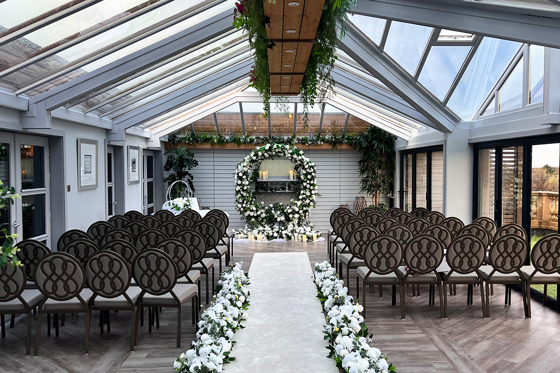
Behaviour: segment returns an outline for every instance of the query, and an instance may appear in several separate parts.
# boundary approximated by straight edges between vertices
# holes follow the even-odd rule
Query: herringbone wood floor
[[[560,349],[560,314],[533,302],[532,319],[524,319],[521,297],[513,291],[511,306],[504,306],[504,292],[502,286],[496,286],[494,295],[491,299],[491,319],[482,319],[478,289],[475,289],[474,306],[466,306],[466,290],[458,286],[458,296],[449,297],[449,319],[439,319],[438,298],[435,306],[428,306],[428,291],[425,287],[419,297],[412,297],[411,289],[407,289],[406,305],[407,317],[401,321],[398,306],[391,306],[390,287],[384,288],[384,298],[379,298],[377,288],[370,290],[367,301],[368,309],[367,322],[374,337],[374,345],[387,354],[399,372],[540,372],[560,372],[558,360]],[[7,329],[7,337],[0,341],[0,372],[172,372],[172,362],[181,351],[175,348],[176,310],[169,309],[162,312],[160,329],[149,334],[147,326],[141,327],[139,343],[135,352],[129,352],[130,323],[128,312],[111,313],[111,332],[101,335],[97,326],[98,314],[93,315],[90,353],[86,356],[82,354],[83,334],[83,315],[67,317],[65,326],[61,328],[60,337],[47,337],[45,319],[43,325],[40,354],[38,358],[24,355],[25,319],[18,319],[14,329]],[[327,259],[326,242],[304,243],[236,244],[233,261],[244,261],[244,268],[248,271],[253,254],[259,252],[307,251],[311,264]],[[187,349],[194,336],[194,326],[190,323],[191,311],[188,303],[183,309],[182,350]],[[351,275],[351,293],[355,294],[355,276]]]

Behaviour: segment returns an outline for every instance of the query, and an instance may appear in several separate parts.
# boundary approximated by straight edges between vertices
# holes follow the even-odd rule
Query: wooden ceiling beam
[[[283,43],[279,43],[274,46],[274,48],[268,50],[269,68],[269,72],[274,73],[282,73],[282,53]]]
[[[284,0],[284,10],[283,18],[284,16],[283,31],[283,38],[292,40],[300,38],[300,34],[301,26],[303,15],[305,0]],[[290,3],[299,3],[299,6],[293,6],[287,5]],[[296,32],[290,33],[289,31],[292,30]],[[283,0],[277,0],[277,3],[281,1]]]
[[[284,73],[290,73],[294,72],[295,62],[296,57],[298,49],[298,45],[296,41],[292,43],[282,43],[282,67],[281,71]],[[292,52],[286,52],[290,50]]]
[[[295,73],[305,73],[307,66],[308,61],[314,44],[298,44],[298,48],[293,71]]]
[[[270,79],[271,91],[279,91],[281,90],[282,80],[281,76],[277,75],[273,76],[270,76]],[[289,79],[284,79],[287,80]]]
[[[263,0],[264,10],[264,14],[270,17],[270,25],[266,27],[267,35],[269,39],[283,39],[283,24],[284,20],[283,13],[284,2],[281,0],[274,3],[267,0]]]
[[[314,39],[316,36],[316,34],[321,17],[324,6],[325,0],[307,0],[305,4],[300,35],[299,34],[300,39]]]

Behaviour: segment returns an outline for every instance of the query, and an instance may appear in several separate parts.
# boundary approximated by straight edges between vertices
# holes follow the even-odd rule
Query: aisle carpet
[[[323,338],[322,329],[325,320],[312,278],[312,271],[307,253],[287,252],[289,253],[255,253],[249,272],[251,284],[249,288],[251,293],[248,322],[244,323],[246,328],[239,331],[234,338],[237,342],[231,355],[238,359],[224,367],[228,373],[264,373],[305,372],[338,373],[334,360],[327,358],[326,342]]]

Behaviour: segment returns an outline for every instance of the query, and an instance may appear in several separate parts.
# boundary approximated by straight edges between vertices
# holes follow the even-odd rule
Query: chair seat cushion
[[[66,301],[60,301],[49,299],[45,302],[43,309],[46,314],[49,311],[66,311],[64,312],[80,311],[84,309],[82,303],[75,297]],[[80,293],[80,295],[87,305],[93,294],[90,289],[83,289]]]
[[[409,275],[406,279],[406,283],[423,284],[433,284],[438,282],[438,280],[437,276],[433,273],[429,273],[427,274]],[[407,272],[405,266],[399,266],[398,270],[404,278]]]
[[[349,252],[349,250],[347,246],[343,243],[340,243],[336,245],[336,250],[340,253],[345,252]]]
[[[123,308],[131,306],[123,295],[114,298],[108,298],[97,296],[94,300],[93,307],[112,308],[110,307],[118,308]],[[132,302],[133,305],[135,305],[142,290],[139,286],[132,286],[127,289],[126,293]]]
[[[19,299],[16,298],[8,302],[0,302],[0,312],[26,313],[25,308]],[[32,289],[30,290],[24,290],[21,295],[24,301],[32,308],[36,306],[44,297],[40,291],[36,289]]]
[[[556,283],[560,284],[560,274],[556,273],[548,274],[538,272],[531,278],[531,283],[538,284],[545,284]],[[530,276],[534,273],[535,269],[533,266],[524,266],[520,269],[525,279],[528,280]]]
[[[193,284],[177,284],[173,289],[173,291],[181,303],[183,303],[198,294],[198,287]],[[173,305],[178,303],[170,293],[165,294],[157,296],[149,294],[144,295],[142,303],[145,304],[150,304],[165,305],[169,304]]]
[[[214,259],[206,257],[202,259],[201,262],[195,264],[191,269],[192,270],[199,270],[202,272],[205,270],[201,263],[208,269],[213,267],[214,265]]]
[[[359,259],[354,256],[353,254],[349,253],[343,253],[339,254],[339,260],[347,266],[351,258],[353,258],[351,263],[350,264],[350,268],[356,268],[361,266],[365,266],[365,263],[363,259]]]
[[[227,252],[227,247],[225,246],[217,246],[215,251],[213,248],[211,251],[207,251],[205,255],[205,257],[212,258],[218,258],[225,255]],[[218,253],[216,251],[217,249]]]
[[[200,280],[201,274],[202,273],[198,270],[195,270],[191,269],[187,274],[188,278],[193,282],[191,283],[195,283]]]
[[[461,283],[477,282],[480,280],[475,272],[464,274],[453,272],[446,281],[446,283],[463,284]]]
[[[496,271],[490,276],[493,270],[494,270],[492,266],[488,265],[484,265],[479,269],[484,280],[493,283],[511,283],[520,282],[520,278],[517,272],[506,274]]]
[[[399,280],[395,272],[390,273],[385,275],[380,275],[372,272],[366,280],[366,284],[398,284]],[[363,266],[357,268],[357,275],[363,280],[369,271],[369,267]]]

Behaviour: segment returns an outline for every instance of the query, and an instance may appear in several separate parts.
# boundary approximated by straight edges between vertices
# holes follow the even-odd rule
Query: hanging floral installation
[[[307,126],[308,120],[307,113],[309,108],[317,103],[324,102],[333,90],[334,81],[331,75],[331,71],[337,58],[335,54],[337,38],[343,36],[345,32],[344,24],[347,20],[347,13],[358,0],[325,0],[324,5],[314,41],[300,89],[300,99],[303,105],[304,125]],[[250,45],[254,53],[254,65],[250,75],[250,85],[258,91],[263,100],[265,111],[264,116],[268,117],[270,110],[271,88],[269,72],[269,50],[275,47],[275,42],[267,37],[267,28],[271,27],[270,17],[265,15],[264,6],[264,1],[275,3],[282,0],[239,0],[234,11],[234,26],[247,32]],[[285,102],[285,97],[280,97],[279,102]]]

